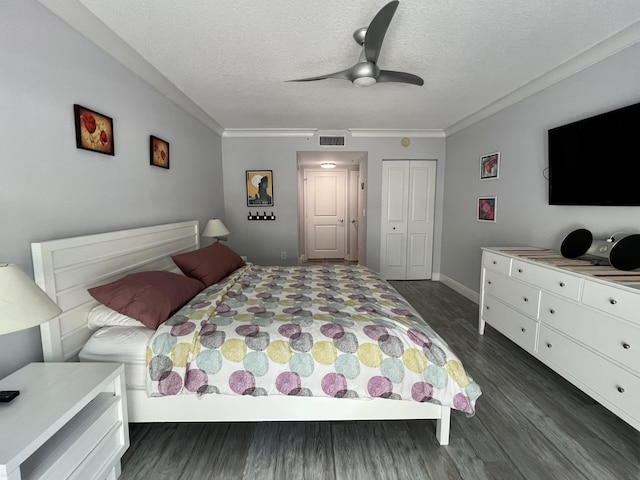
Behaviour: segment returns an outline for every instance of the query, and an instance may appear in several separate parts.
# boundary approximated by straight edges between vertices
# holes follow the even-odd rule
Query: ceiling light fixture
[[[330,169],[335,168],[336,166],[335,162],[324,162],[322,163],[321,164],[321,168]]]

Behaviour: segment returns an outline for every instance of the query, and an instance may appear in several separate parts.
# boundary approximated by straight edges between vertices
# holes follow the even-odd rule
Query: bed
[[[223,279],[203,288],[155,331],[146,327],[122,328],[123,335],[115,337],[115,345],[134,337],[145,346],[114,356],[84,355],[85,360],[117,361],[125,364],[129,422],[343,421],[358,420],[436,419],[436,438],[441,445],[448,445],[451,409],[472,415],[480,390],[445,343],[389,284],[365,267],[265,267],[248,264],[238,268]],[[63,314],[41,327],[44,361],[77,361],[83,349],[103,334],[88,327],[89,314],[100,303],[88,292],[133,276],[162,272],[185,275],[173,260],[200,250],[198,221],[191,221],[33,243],[34,279],[60,307]],[[241,350],[240,368],[232,368],[225,374],[229,380],[217,386],[213,382],[221,367],[214,366],[222,344],[215,344],[213,333],[222,334],[228,347],[224,355],[231,358]],[[374,372],[362,388],[353,387],[345,379],[354,369]],[[315,384],[303,373],[315,356],[322,379]],[[404,385],[392,375],[410,378],[416,374],[423,377]],[[365,337],[349,337],[344,329],[354,327]],[[265,367],[267,355],[276,359],[277,366]],[[386,375],[379,374],[383,359],[387,369]],[[111,334],[121,327],[104,327]],[[407,332],[406,340],[397,339]]]

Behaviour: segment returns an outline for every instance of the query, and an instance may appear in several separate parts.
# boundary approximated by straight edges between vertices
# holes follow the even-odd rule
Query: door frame
[[[307,249],[305,210],[305,169],[319,169],[322,162],[331,161],[336,162],[337,166],[343,167],[350,171],[355,170],[359,171],[359,182],[357,194],[352,196],[347,191],[347,201],[356,198],[358,210],[358,263],[366,266],[367,230],[367,182],[368,152],[364,151],[334,152],[314,151],[297,151],[297,168],[298,174],[297,178],[298,200],[298,264],[302,264],[307,261]],[[347,213],[349,210],[349,205],[347,205]],[[352,218],[348,218],[351,223]],[[349,181],[346,186],[349,187]]]

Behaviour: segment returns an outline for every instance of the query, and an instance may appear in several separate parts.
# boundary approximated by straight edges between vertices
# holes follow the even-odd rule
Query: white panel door
[[[346,230],[345,226],[346,210],[346,186],[347,178],[346,171],[314,171],[308,170],[306,174],[306,193],[307,257],[311,259],[328,258],[337,259],[345,259],[345,252]]]
[[[403,280],[426,279],[431,278],[432,262],[436,161],[384,161],[383,166],[381,237],[381,275],[387,279]]]
[[[382,231],[381,238],[381,275],[387,279],[404,279],[406,272],[408,210],[409,190],[409,161],[383,162],[382,209],[381,227]]]
[[[434,211],[436,162],[432,161],[418,162],[413,160],[410,164],[410,182],[408,208],[409,209],[407,229],[408,242],[407,249],[407,267],[405,279],[409,280],[426,279],[431,279],[432,267],[433,234],[434,222],[433,217]]]

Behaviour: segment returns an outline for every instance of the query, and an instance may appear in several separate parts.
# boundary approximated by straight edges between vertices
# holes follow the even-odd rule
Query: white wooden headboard
[[[199,235],[198,220],[132,229],[35,243],[31,243],[35,282],[62,308],[62,315],[40,326],[45,361],[73,361],[92,332],[86,326],[88,313],[97,303],[86,290],[91,287],[111,282],[128,274],[140,271],[163,270],[180,272],[170,256],[199,248]]]

